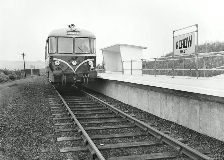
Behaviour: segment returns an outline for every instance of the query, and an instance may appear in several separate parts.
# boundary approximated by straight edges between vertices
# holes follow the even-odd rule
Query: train
[[[45,67],[48,79],[51,83],[56,84],[65,85],[69,85],[77,83],[87,83],[94,80],[97,76],[96,67],[96,39],[95,35],[91,32],[87,30],[78,28],[73,24],[72,24],[65,28],[57,29],[50,32],[47,38],[45,48]]]

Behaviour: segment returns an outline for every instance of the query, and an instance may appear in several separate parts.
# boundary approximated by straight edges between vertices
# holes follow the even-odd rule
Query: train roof
[[[47,36],[50,37],[55,37],[59,36],[66,37],[90,37],[95,38],[95,35],[91,32],[87,30],[78,28],[74,27],[76,28],[71,28],[67,27],[69,28],[64,28],[58,29],[51,31],[49,35]]]

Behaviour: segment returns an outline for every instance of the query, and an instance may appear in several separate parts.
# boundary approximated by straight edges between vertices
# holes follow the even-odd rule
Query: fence
[[[129,61],[122,61],[122,73],[124,74],[137,75],[141,75],[142,73],[142,61],[131,60]]]
[[[206,56],[199,56],[177,57],[170,57],[158,58],[154,58],[150,60],[146,60],[136,61],[132,60],[128,61],[123,61],[122,64],[122,72],[123,74],[127,74],[136,75],[136,73],[141,74],[155,75],[155,76],[159,75],[178,76],[204,77],[209,77],[224,74],[224,56],[223,52],[218,52],[218,53]],[[141,67],[139,67],[139,64],[141,64]],[[138,65],[135,64],[138,63]]]

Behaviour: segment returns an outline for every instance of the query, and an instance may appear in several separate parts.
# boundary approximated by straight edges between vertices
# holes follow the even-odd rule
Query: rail
[[[92,152],[93,158],[94,160],[96,157],[100,160],[105,160],[105,159],[94,143],[89,136],[82,126],[79,122],[74,114],[67,104],[63,98],[55,88],[55,90],[56,92],[62,101],[66,108],[67,109],[74,120],[74,123],[78,126],[79,130],[82,134],[84,136],[82,136],[84,141],[85,141],[86,144],[90,144],[89,145],[93,151],[93,153],[90,149],[91,154]]]
[[[118,114],[124,118],[125,118],[131,122],[131,123],[135,124],[141,128],[146,131],[148,131],[148,133],[156,137],[161,141],[159,142],[163,142],[177,149],[180,154],[182,153],[195,160],[211,160],[211,158],[201,153],[194,149],[193,149],[186,145],[181,142],[178,141],[159,131],[155,129],[149,125],[127,114],[119,110],[113,106],[107,103],[92,95],[84,91],[83,91],[86,95],[96,100],[109,109],[117,114]]]

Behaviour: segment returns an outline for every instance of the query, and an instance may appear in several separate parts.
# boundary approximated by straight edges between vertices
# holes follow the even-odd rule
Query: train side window
[[[92,53],[96,53],[96,48],[95,39],[91,38],[90,40],[91,52]]]
[[[56,53],[57,49],[57,38],[55,37],[50,37],[49,40],[49,53]]]
[[[58,40],[58,53],[73,53],[73,38],[67,38],[59,37]]]
[[[45,48],[45,60],[48,56],[49,51],[48,42],[50,41],[47,40]]]

